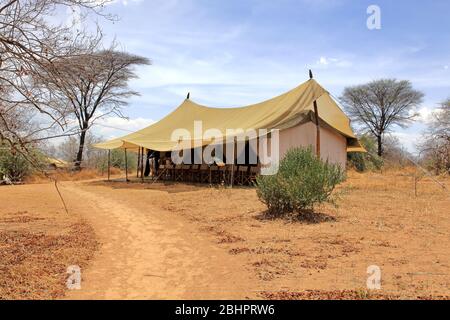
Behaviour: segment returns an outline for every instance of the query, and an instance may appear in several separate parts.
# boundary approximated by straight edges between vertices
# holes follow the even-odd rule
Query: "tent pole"
[[[142,146],[141,153],[141,179],[143,183],[144,181],[144,149]]]
[[[315,99],[313,103],[314,107],[315,118],[316,130],[316,154],[319,159],[321,154],[320,149],[320,131],[319,116],[318,111],[317,102]],[[309,70],[309,78],[312,79],[313,79],[313,75],[312,70]]]
[[[321,154],[320,145],[320,132],[319,117],[317,105],[317,102],[315,101],[313,102],[314,106],[315,117],[316,131],[316,154],[319,159]]]
[[[230,185],[231,189],[233,188],[234,176],[234,167],[236,152],[237,154],[236,148],[236,144],[235,142],[236,138],[233,138],[233,160],[231,168],[231,173],[230,177],[231,177]]]
[[[137,165],[136,178],[139,178],[139,174],[140,162],[140,146],[138,149],[137,161]]]
[[[110,170],[111,158],[110,154],[111,156],[111,150],[108,150],[108,181],[110,181]]]
[[[127,154],[127,150],[125,147],[124,151],[125,157],[125,168],[126,182],[130,181],[128,179],[128,165]]]
[[[231,178],[230,185],[231,189],[233,188],[234,172],[234,161],[231,167],[232,171],[231,172]]]

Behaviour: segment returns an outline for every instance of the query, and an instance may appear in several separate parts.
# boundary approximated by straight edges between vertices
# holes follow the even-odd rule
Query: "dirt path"
[[[229,189],[179,184],[150,184],[115,182],[106,183],[100,180],[77,182],[61,182],[60,188],[70,210],[69,216],[64,211],[53,184],[48,183],[0,187],[0,270],[0,298],[58,298],[67,292],[69,299],[169,298],[180,299],[242,298],[315,299],[421,298],[438,297],[448,299],[450,284],[448,197],[429,179],[420,180],[417,197],[411,187],[411,175],[402,173],[384,174],[352,174],[340,190],[345,192],[338,208],[328,205],[320,207],[319,222],[290,222],[282,219],[270,220],[263,218],[264,206],[258,199],[254,189],[240,188]],[[82,268],[82,290],[66,291],[67,266],[78,265]],[[372,293],[366,289],[368,265],[378,265],[382,273],[382,289]]]
[[[226,251],[219,248],[189,227],[189,222],[180,217],[173,217],[159,208],[146,206],[145,210],[135,204],[133,194],[126,199],[114,196],[121,191],[98,187],[87,186],[80,183],[64,183],[63,193],[70,194],[68,206],[82,207],[82,215],[94,228],[101,246],[99,251],[87,270],[82,270],[82,290],[68,292],[67,299],[210,299],[233,298],[237,299],[256,297],[252,287],[253,277],[237,259],[230,259]]]

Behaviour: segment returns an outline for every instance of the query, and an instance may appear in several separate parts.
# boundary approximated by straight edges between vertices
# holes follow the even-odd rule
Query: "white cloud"
[[[154,120],[146,118],[139,117],[134,119],[126,119],[116,116],[112,116],[114,117],[109,117],[98,120],[93,126],[93,132],[97,135],[101,136],[106,139],[110,139],[119,137],[144,128],[154,123]]]
[[[404,148],[408,151],[412,153],[416,153],[417,151],[417,145],[421,140],[423,137],[423,135],[419,133],[401,132],[392,132],[391,135],[399,139],[399,141]]]
[[[417,109],[418,116],[417,120],[421,122],[426,124],[430,122],[432,118],[432,115],[435,110],[428,107],[421,107],[418,111]]]
[[[425,107],[423,107],[418,110],[417,109],[418,116],[417,121],[418,121],[426,125],[430,125],[431,123],[435,118],[434,116],[438,114],[443,111],[443,109],[439,107],[435,108]]]
[[[319,60],[318,63],[322,65],[328,65],[329,63],[327,58],[322,56]]]
[[[335,66],[333,67],[345,68],[350,67],[353,65],[352,64],[349,60],[336,58],[321,56],[317,62],[316,63],[316,67],[320,67],[325,68]]]

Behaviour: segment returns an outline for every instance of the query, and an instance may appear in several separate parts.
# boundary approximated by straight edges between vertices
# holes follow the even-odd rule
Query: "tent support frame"
[[[144,166],[147,164],[145,163],[144,165],[145,156],[144,158],[145,151],[143,146],[141,149],[141,179],[143,183],[144,181]]]
[[[319,117],[317,104],[316,100],[313,102],[314,106],[315,117],[316,131],[316,154],[319,159],[321,155],[320,144],[321,146],[320,134],[320,130]]]
[[[320,145],[320,129],[319,116],[317,102],[315,99],[313,102],[315,116],[316,132],[316,154],[319,159],[321,154]],[[309,78],[312,79],[313,79],[313,74],[311,68],[309,71]]]
[[[110,181],[110,173],[111,157],[111,151],[109,148],[108,153],[108,181]]]
[[[128,182],[129,181],[128,176],[128,163],[127,150],[125,147],[124,151],[125,161],[125,172],[126,182]]]
[[[230,186],[231,190],[233,188],[234,180],[234,171],[235,161],[237,156],[236,141],[237,140],[235,136],[233,139],[233,162],[231,166],[230,182]]]
[[[138,148],[137,163],[136,178],[139,178],[140,162],[140,152],[141,148],[140,147]]]

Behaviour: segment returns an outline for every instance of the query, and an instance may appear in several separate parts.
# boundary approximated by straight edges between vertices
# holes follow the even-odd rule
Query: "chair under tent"
[[[247,159],[246,163],[238,163],[238,157],[237,156],[233,164],[228,164],[222,159],[213,156],[213,162],[209,164],[204,163],[200,164],[174,164],[168,152],[162,152],[147,150],[144,148],[139,148],[138,155],[137,173],[136,178],[146,179],[153,181],[168,181],[177,182],[200,183],[231,185],[252,185],[260,171],[260,166],[256,164],[250,164],[248,160],[250,157],[251,148],[247,147],[241,151],[246,153],[245,159]]]

